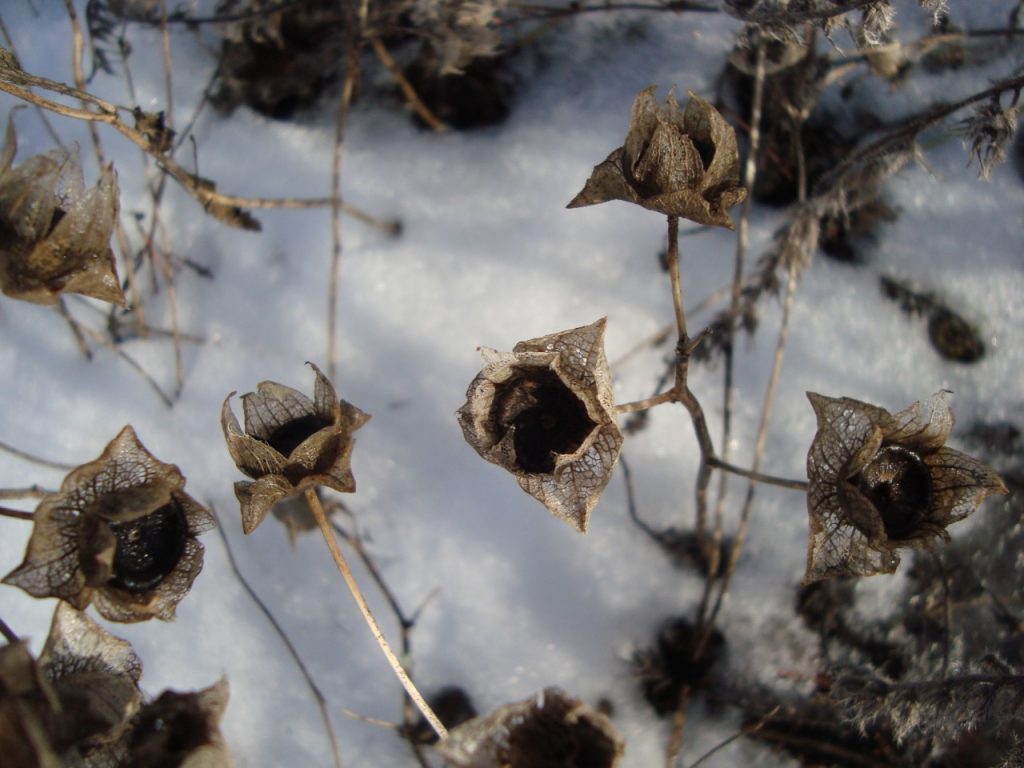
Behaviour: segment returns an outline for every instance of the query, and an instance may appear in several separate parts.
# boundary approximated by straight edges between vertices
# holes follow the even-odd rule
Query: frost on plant
[[[552,512],[585,533],[591,512],[606,485],[619,455],[623,438],[614,418],[610,379],[603,345],[605,322],[603,318],[593,324],[518,343],[510,354],[482,348],[485,366],[468,388],[466,404],[457,412],[466,440],[483,458],[512,472],[522,488],[542,502]]]
[[[332,385],[316,365],[310,364],[316,375],[313,400],[292,388],[270,381],[260,382],[256,392],[241,396],[245,426],[243,431],[230,407],[231,393],[225,400],[222,408],[221,423],[229,451],[238,469],[253,480],[235,482],[235,493],[240,503],[244,532],[249,533],[261,523],[276,502],[322,485],[341,492],[353,492],[356,484],[350,467],[354,432],[369,419],[369,415],[338,397]]]
[[[10,297],[43,304],[55,304],[62,293],[77,293],[120,305],[126,304],[116,273],[114,255],[109,246],[119,207],[117,177],[111,165],[104,169],[96,187],[85,191],[81,164],[76,151],[56,150],[35,156],[13,168],[16,141],[13,119],[9,119],[3,148],[0,152],[0,290]]]
[[[94,601],[101,615],[113,621],[132,622],[154,618],[172,620],[178,603],[184,598],[202,567],[203,547],[196,537],[214,525],[211,515],[184,491],[185,479],[176,466],[160,462],[145,449],[130,426],[126,426],[95,461],[76,468],[65,479],[59,492],[44,498],[34,513],[34,526],[23,563],[4,578],[4,583],[17,586],[36,597],[60,597],[81,610]]]
[[[634,100],[631,123],[623,146],[613,151],[604,162],[596,166],[583,189],[568,205],[573,208],[615,200],[631,202],[664,214],[679,216],[701,224],[735,228],[726,211],[746,198],[746,190],[739,185],[739,160],[735,132],[714,107],[691,92],[685,110],[681,109],[672,91],[662,106],[655,101],[655,86],[641,90]]]
[[[884,409],[848,398],[833,398],[807,393],[817,417],[818,429],[807,457],[810,528],[805,583],[836,576],[865,575],[894,572],[900,560],[895,549],[928,547],[936,537],[948,539],[947,526],[970,515],[988,494],[1007,492],[999,476],[974,458],[944,446],[953,425],[953,416],[941,391],[928,401],[916,403],[894,415]]]
[[[540,694],[524,701],[506,705],[487,715],[473,719],[451,730],[447,738],[438,745],[438,750],[447,761],[457,768],[613,768],[619,763],[624,748],[623,743],[608,718],[556,688],[547,688]]]

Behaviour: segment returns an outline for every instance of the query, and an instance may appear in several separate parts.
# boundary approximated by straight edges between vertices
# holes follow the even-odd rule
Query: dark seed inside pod
[[[332,421],[314,414],[293,419],[282,425],[272,432],[266,442],[283,456],[287,457],[305,440],[320,430],[331,425]]]
[[[552,370],[538,367],[521,369],[521,373],[496,386],[491,411],[491,429],[499,440],[510,430],[514,428],[513,439],[518,467],[526,473],[548,473],[554,470],[556,455],[575,452],[596,426],[589,416],[584,404]]]
[[[927,511],[931,500],[932,490],[931,478],[928,467],[916,453],[898,446],[889,446],[880,450],[874,459],[854,480],[859,489],[871,502],[879,512],[882,518],[886,534],[891,539],[901,539],[909,537],[917,530]]]
[[[144,517],[126,522],[108,522],[109,527],[117,538],[110,584],[130,592],[141,592],[155,587],[174,570],[183,555],[188,535],[188,524],[183,510],[176,500],[171,502]]]

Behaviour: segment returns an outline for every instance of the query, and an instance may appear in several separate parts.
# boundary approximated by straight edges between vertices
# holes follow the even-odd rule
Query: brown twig
[[[326,699],[290,638],[280,623],[242,573],[236,560],[224,527],[219,521],[216,528],[221,539],[231,568],[237,580],[265,617],[281,640],[300,671],[317,704],[329,739],[336,768],[341,768],[342,763],[338,741],[328,712]],[[216,512],[212,504],[208,505],[216,518]]]
[[[12,644],[20,642],[20,639],[6,623],[0,617],[0,634],[2,634],[8,643]]]
[[[447,125],[436,116],[420,98],[411,84],[402,72],[394,58],[377,35],[372,35],[369,39],[370,44],[378,58],[395,80],[410,106],[423,121],[435,132],[442,133],[448,129]]]
[[[13,509],[8,507],[0,507],[0,516],[9,518],[29,521],[34,520],[34,513],[26,511]]]
[[[5,500],[11,500],[29,498],[42,498],[55,492],[35,485],[24,488],[0,489],[0,499]]]
[[[145,134],[124,122],[118,115],[119,111],[130,111],[123,107],[117,107],[82,90],[71,88],[58,82],[31,75],[15,69],[0,61],[0,90],[26,102],[63,116],[84,121],[107,124],[146,152],[195,199],[208,211],[230,208],[250,209],[304,209],[329,207],[336,202],[335,198],[268,198],[231,195],[218,192],[211,182],[188,171],[170,156],[159,151]],[[341,211],[390,234],[398,233],[400,226],[397,222],[378,219],[348,203],[339,202]],[[100,110],[79,109],[60,103],[34,93],[23,86],[38,87],[63,95],[83,99]]]
[[[425,700],[405,670],[384,636],[365,599],[337,543],[315,490],[310,488],[305,494],[305,498],[316,520],[336,566],[374,638],[395,674],[410,697],[440,739],[447,737],[447,730]]]
[[[780,709],[782,705],[777,705],[767,714],[754,724],[742,728],[738,731],[709,750],[689,766],[689,768],[696,768],[722,749],[740,738],[756,733],[762,729],[768,722]]]
[[[67,464],[39,457],[15,447],[5,442],[0,441],[0,450],[4,451],[29,462],[56,469],[64,471],[69,471],[75,468],[75,465]]]

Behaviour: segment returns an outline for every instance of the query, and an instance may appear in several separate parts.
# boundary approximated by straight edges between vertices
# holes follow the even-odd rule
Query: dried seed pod
[[[354,432],[369,419],[369,415],[338,397],[332,385],[318,368],[310,362],[316,376],[313,400],[289,387],[270,381],[260,382],[256,391],[242,396],[245,427],[243,432],[230,406],[231,392],[222,406],[221,423],[229,451],[238,469],[254,480],[235,482],[235,493],[240,503],[243,529],[248,534],[260,524],[276,502],[319,486],[325,486],[341,492],[354,492],[355,482],[350,466]]]
[[[142,704],[142,694],[138,686],[142,664],[128,643],[112,636],[85,615],[61,601],[54,614],[50,632],[38,661],[33,660],[25,646],[19,643],[0,649],[0,752],[10,764],[35,768],[75,765],[119,765],[120,740]]]
[[[615,200],[631,202],[664,214],[680,216],[701,224],[735,228],[726,211],[746,198],[746,190],[739,185],[739,160],[735,132],[713,106],[691,92],[685,110],[681,110],[672,90],[660,108],[655,99],[656,86],[651,86],[640,92],[634,100],[631,123],[623,146],[613,151],[604,162],[596,166],[583,189],[567,206],[573,208]]]
[[[928,402],[918,402],[894,415],[884,409],[848,398],[831,398],[808,392],[819,425],[807,458],[809,489],[807,498],[810,526],[805,584],[825,578],[894,572],[900,560],[896,548],[926,548],[937,538],[948,539],[947,526],[970,515],[988,494],[1007,492],[1000,477],[976,459],[944,446],[953,426],[953,415],[945,401],[945,392],[936,393]]]
[[[59,492],[44,498],[34,513],[34,526],[23,563],[4,578],[4,583],[20,587],[35,597],[58,597],[83,610],[94,599],[100,614],[113,621],[132,622],[156,618],[169,621],[202,567],[203,549],[196,536],[214,526],[213,517],[183,490],[186,481],[176,466],[158,461],[142,446],[131,426],[126,426],[97,459],[74,470],[65,479]]]
[[[85,192],[81,164],[76,151],[56,150],[30,158],[17,167],[11,167],[17,144],[13,118],[9,118],[4,145],[0,153],[0,290],[8,296],[42,304],[55,304],[62,293],[77,293],[120,305],[126,304],[115,269],[114,254],[108,246],[119,208],[117,177],[111,165],[104,169],[96,187]]]
[[[198,692],[180,693],[166,690],[157,699],[143,707],[135,721],[127,738],[128,756],[125,765],[161,768],[231,768],[234,763],[219,728],[229,697],[228,681],[222,678],[217,684]]]
[[[505,705],[487,715],[473,719],[453,729],[437,748],[443,757],[457,768],[614,768],[620,761],[624,748],[623,742],[607,717],[556,688],[547,688],[541,694],[521,702]]]
[[[10,764],[27,768],[60,768],[64,765],[49,733],[48,724],[59,713],[60,703],[55,693],[36,664],[25,642],[17,642],[0,647],[0,752]]]
[[[623,439],[615,420],[609,372],[603,346],[606,321],[602,318],[593,324],[518,343],[510,354],[482,347],[485,366],[467,389],[467,402],[457,413],[466,440],[483,458],[510,471],[525,491],[539,500],[553,513],[585,533],[591,512],[606,485],[617,462]]]

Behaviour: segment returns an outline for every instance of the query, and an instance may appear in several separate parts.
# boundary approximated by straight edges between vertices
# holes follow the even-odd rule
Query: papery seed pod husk
[[[241,427],[230,406],[231,392],[222,405],[221,424],[229,452],[239,470],[253,480],[235,482],[235,492],[240,505],[244,533],[250,533],[263,521],[275,503],[319,486],[325,486],[340,492],[354,492],[356,485],[351,469],[351,455],[354,442],[353,433],[369,420],[369,415],[347,402],[338,398],[332,385],[316,365],[309,363],[316,376],[313,400],[295,389],[270,381],[260,382],[256,391],[242,396],[245,429]]]
[[[4,583],[20,587],[35,597],[59,597],[81,610],[94,601],[101,615],[113,621],[132,622],[156,618],[169,621],[203,566],[203,548],[196,536],[214,526],[213,516],[184,491],[185,479],[176,466],[159,461],[143,447],[131,426],[126,426],[94,461],[76,468],[66,477],[59,492],[45,497],[34,513],[34,525],[23,563],[4,578]]]
[[[59,602],[55,611],[49,634],[39,658],[39,664],[59,699],[62,712],[59,727],[54,729],[54,740],[60,744],[73,744],[83,753],[89,749],[110,744],[119,739],[142,703],[142,694],[138,686],[143,666],[129,643],[108,633],[87,616],[64,602]]]
[[[18,642],[0,647],[0,755],[11,764],[23,768],[63,768],[64,764],[52,742],[47,725],[59,712],[60,702],[31,655],[26,643]]]
[[[624,750],[624,743],[607,717],[557,688],[547,688],[541,693],[527,700],[503,706],[486,715],[471,720],[449,731],[447,738],[437,745],[438,752],[455,768],[613,768],[618,765]]]
[[[229,699],[229,686],[225,677],[215,684],[199,692],[181,693],[169,690],[164,692],[155,700],[144,706],[133,723],[131,731],[127,738],[128,758],[126,765],[184,768],[232,768],[234,762],[219,727]]]
[[[50,632],[38,661],[33,659],[24,644],[16,643],[0,649],[0,747],[3,764],[29,768],[123,766],[123,751],[119,743],[142,703],[142,694],[138,686],[142,664],[128,643],[112,636],[85,615],[63,602],[59,602],[54,614]]]
[[[947,526],[970,515],[988,494],[1007,492],[1001,478],[978,460],[944,445],[953,427],[953,417],[943,391],[926,401],[918,402],[894,415],[879,407],[849,398],[831,398],[808,392],[819,425],[807,458],[809,485],[807,500],[810,521],[807,566],[804,583],[839,576],[860,576],[894,572],[900,561],[897,548],[927,548],[937,539],[948,539]]]
[[[119,208],[117,177],[111,165],[104,168],[96,187],[85,191],[80,160],[76,151],[56,150],[30,158],[16,167],[12,167],[17,142],[12,115],[8,122],[4,146],[0,153],[0,291],[11,297],[42,304],[55,304],[62,293],[76,293],[124,306],[126,302],[116,272],[114,255],[109,245]]]
[[[657,87],[651,86],[641,91],[634,100],[631,123],[623,146],[613,151],[604,162],[596,166],[584,187],[567,206],[573,208],[615,200],[631,202],[666,215],[682,217],[701,224],[735,228],[727,210],[745,199],[746,190],[739,185],[739,158],[735,132],[713,106],[691,92],[685,110],[681,109],[672,91],[663,105],[658,106],[654,94]]]
[[[610,379],[603,343],[606,322],[603,318],[589,325],[521,342],[508,354],[483,347],[484,368],[469,386],[466,403],[457,413],[466,440],[483,458],[510,471],[523,489],[543,503],[551,512],[583,532],[618,459],[623,439],[615,420]]]

